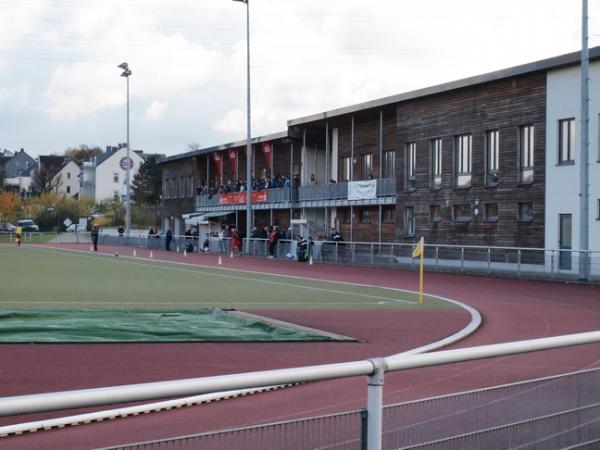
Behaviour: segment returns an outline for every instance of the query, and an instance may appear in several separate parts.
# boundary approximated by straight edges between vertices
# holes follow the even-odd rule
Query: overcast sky
[[[134,149],[170,154],[185,152],[192,143],[205,147],[245,138],[245,84],[246,76],[245,5],[231,0],[0,0],[0,148],[15,150],[24,147],[31,155],[61,153],[66,148],[83,144],[103,147],[126,141],[126,80],[120,77],[119,63],[127,61],[131,68],[131,144]],[[289,119],[579,50],[581,22],[580,0],[250,0],[253,136],[283,131]],[[590,0],[590,46],[600,45],[600,0]]]

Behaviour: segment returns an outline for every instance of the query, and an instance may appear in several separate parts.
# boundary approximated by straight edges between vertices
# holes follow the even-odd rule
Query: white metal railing
[[[600,343],[600,331],[591,332],[481,346],[414,355],[398,355],[359,361],[217,376],[127,385],[121,386],[78,390],[0,398],[0,416],[6,416],[66,409],[190,395],[194,395],[240,389],[256,388],[263,386],[335,379],[359,376],[368,376],[367,420],[368,432],[368,450],[380,450],[382,445],[382,419],[384,374],[388,372],[448,364],[586,344]]]
[[[468,273],[495,276],[587,281],[594,283],[600,282],[600,251],[586,251],[544,248],[527,248],[490,246],[425,244],[425,270],[430,271]],[[366,266],[417,269],[417,261],[411,256],[415,244],[390,242],[337,242],[316,240],[309,248],[313,262],[348,264]],[[244,239],[243,251],[246,255],[260,257],[290,258],[295,259],[297,254],[297,241],[280,239],[272,250],[266,239]],[[129,237],[100,233],[100,244],[155,249],[166,249],[166,239],[164,235],[131,234]],[[65,243],[90,243],[89,233],[27,233],[23,242],[28,243],[44,242]],[[206,250],[203,246],[206,236],[196,236],[172,235],[171,250],[182,251],[191,244],[195,253]],[[231,253],[231,239],[210,236],[208,252],[227,254]],[[14,235],[10,233],[0,234],[0,242],[14,242]],[[587,278],[582,278],[580,268],[584,264],[587,268]]]

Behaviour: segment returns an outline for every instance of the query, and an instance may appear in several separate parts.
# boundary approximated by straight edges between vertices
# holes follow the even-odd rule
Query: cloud
[[[154,100],[146,110],[144,116],[147,120],[157,120],[163,117],[165,109],[167,105],[165,102],[157,101],[159,100]]]
[[[28,106],[30,98],[31,92],[29,87],[21,85],[16,87],[10,88],[0,88],[0,105],[1,105],[8,110],[18,111],[22,111]]]
[[[234,109],[225,113],[220,119],[216,121],[214,125],[214,129],[222,133],[231,134],[238,134],[241,136],[246,129],[246,117],[245,113],[239,109]]]

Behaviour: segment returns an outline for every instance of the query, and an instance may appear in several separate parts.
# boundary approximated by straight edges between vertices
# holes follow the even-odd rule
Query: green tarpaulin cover
[[[301,341],[332,340],[327,337],[261,321],[254,318],[245,318],[216,308],[214,309],[174,311],[142,310],[0,310],[0,343],[98,343],[121,342],[179,342],[202,341],[218,342],[223,341],[234,342],[269,341]]]

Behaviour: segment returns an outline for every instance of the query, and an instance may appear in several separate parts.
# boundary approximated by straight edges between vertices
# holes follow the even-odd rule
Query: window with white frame
[[[434,205],[430,205],[430,218],[432,223],[438,223],[442,221],[442,214],[441,205],[437,204],[432,204]]]
[[[519,203],[518,204],[518,221],[523,222],[529,222],[533,221],[533,210],[532,203],[530,202],[521,202]]]
[[[414,211],[414,207],[404,207],[404,234],[407,236],[414,236],[415,234]]]
[[[71,173],[69,172],[67,172],[67,179],[71,179]]]
[[[431,187],[436,189],[441,187],[442,179],[442,139],[440,138],[430,140],[431,162]]]
[[[383,154],[383,159],[382,170],[383,168],[382,178],[395,178],[395,151],[391,150],[392,151],[385,151]]]
[[[468,135],[461,135],[456,137],[455,144],[455,185],[458,187],[466,187],[470,186],[471,182],[472,152],[472,137],[469,133]]]
[[[344,157],[342,160],[342,181],[350,181],[351,179],[351,174],[352,166],[351,157]]]
[[[362,154],[361,157],[361,178],[364,180],[370,179],[372,174],[372,156],[374,156],[370,153],[366,153],[368,154]]]
[[[486,159],[486,184],[489,186],[494,186],[498,184],[499,176],[499,130],[491,130],[486,133],[486,139],[485,143],[486,149],[485,155]]]
[[[113,175],[113,183],[119,183],[119,174],[118,172],[114,172]]]
[[[520,155],[519,159],[520,165],[520,183],[532,183],[534,174],[534,125],[520,126],[519,133],[519,151]]]
[[[486,203],[484,207],[484,220],[487,222],[497,222],[498,220],[498,204],[496,203]]]
[[[405,147],[405,190],[410,191],[415,190],[415,182],[416,160],[416,143],[412,142],[413,143],[407,143]]]
[[[468,222],[471,220],[472,210],[472,206],[468,202],[463,204],[457,204],[453,205],[452,216],[453,221],[458,222]]]
[[[570,118],[568,119],[563,119],[558,121],[559,135],[558,164],[570,164],[574,163],[575,141],[576,136],[575,133],[575,118]]]

